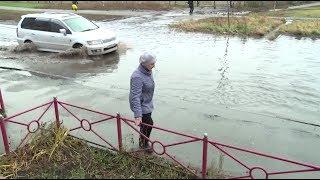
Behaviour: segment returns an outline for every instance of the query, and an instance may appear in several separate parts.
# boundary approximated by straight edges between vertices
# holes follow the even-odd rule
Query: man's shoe
[[[144,142],[142,141],[144,141],[140,136],[139,141],[139,148],[142,148],[140,149],[144,148]]]
[[[150,146],[149,142],[146,142],[145,146],[144,144],[144,149],[146,153],[151,154],[153,153],[153,150],[152,146]]]

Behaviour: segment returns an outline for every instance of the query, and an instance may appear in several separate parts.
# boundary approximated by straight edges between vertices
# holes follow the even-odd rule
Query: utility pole
[[[227,15],[228,19],[228,28],[230,28],[230,3],[228,3],[228,11]],[[230,2],[231,2],[231,1],[230,0]]]

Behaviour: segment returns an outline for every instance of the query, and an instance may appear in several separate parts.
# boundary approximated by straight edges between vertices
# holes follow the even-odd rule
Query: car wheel
[[[73,48],[78,49],[82,48],[84,46],[81,44],[75,44],[73,47]]]
[[[27,41],[24,41],[23,45],[25,46],[21,47],[20,48],[18,51],[27,51],[32,52],[37,50],[37,46],[32,42],[34,41],[29,40],[25,40]]]
[[[26,44],[30,44],[33,43],[31,40],[27,40],[23,42]]]

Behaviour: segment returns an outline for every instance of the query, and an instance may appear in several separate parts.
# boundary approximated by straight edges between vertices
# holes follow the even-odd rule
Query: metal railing
[[[168,133],[189,139],[183,141],[166,144],[158,140],[152,140],[141,133],[134,125],[134,121],[125,117],[121,117],[119,113],[112,115],[94,110],[70,104],[65,102],[59,101],[55,97],[52,101],[16,114],[12,116],[0,119],[0,123],[4,149],[7,154],[11,152],[6,129],[6,124],[11,123],[26,127],[27,134],[21,141],[18,146],[18,148],[24,143],[29,134],[35,133],[41,128],[40,121],[52,106],[54,111],[56,125],[59,127],[62,123],[60,114],[59,113],[59,108],[68,112],[79,124],[77,127],[70,129],[70,132],[81,129],[87,132],[91,132],[105,143],[101,144],[87,140],[84,141],[101,147],[105,147],[117,151],[124,151],[122,134],[122,123],[126,124],[134,131],[148,140],[151,144],[151,148],[156,155],[161,156],[166,156],[193,174],[201,178],[207,178],[208,170],[207,166],[208,162],[208,153],[209,147],[212,147],[246,169],[245,175],[236,177],[227,177],[234,179],[250,178],[252,179],[256,178],[255,175],[258,172],[266,179],[273,175],[319,171],[320,173],[320,166],[313,165],[290,160],[283,158],[265,154],[255,151],[229,145],[210,140],[206,134],[202,137],[198,137],[167,129],[142,123],[143,125],[151,127],[165,133]],[[242,161],[225,149],[234,150],[267,158],[283,162],[301,167],[301,169],[288,171],[287,170],[283,171],[280,170],[276,171],[267,171],[265,167],[248,165],[246,162]],[[186,165],[186,162],[177,160],[173,155],[169,153],[168,149],[180,145],[187,144],[200,141],[202,145],[201,164],[201,172]],[[117,137],[117,144],[112,144],[94,129],[92,125],[103,123],[108,121],[115,121],[117,133],[115,136]],[[27,123],[19,122],[12,120],[15,118],[38,109],[40,108],[44,108],[44,110],[39,117],[31,119],[37,119]],[[74,108],[101,115],[103,118],[93,122],[79,117],[79,115],[71,111],[70,108]],[[0,101],[1,109],[4,109],[3,99],[0,92]],[[133,153],[143,151],[139,149],[134,151],[130,151],[129,153]]]
[[[5,112],[4,101],[3,101],[1,89],[0,90],[0,112],[3,113]]]

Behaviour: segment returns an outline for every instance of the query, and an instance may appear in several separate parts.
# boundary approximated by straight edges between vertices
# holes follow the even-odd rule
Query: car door
[[[49,42],[49,35],[50,31],[49,22],[50,20],[46,18],[36,18],[33,25],[32,29],[30,33],[30,38],[31,36],[32,40],[39,49],[41,49],[45,50],[50,49]]]
[[[49,39],[50,47],[53,49],[60,51],[64,51],[70,48],[71,48],[71,31],[63,25],[60,21],[56,20],[51,20],[50,23],[50,34]],[[65,29],[67,33],[66,35],[60,33],[60,29]]]
[[[22,20],[21,24],[18,24],[18,28],[17,39],[19,44],[20,44],[27,40],[29,41],[36,42],[34,41],[36,40],[32,39],[36,37],[33,35],[31,35],[35,33],[34,29],[35,19],[37,18],[33,17],[26,17]]]

